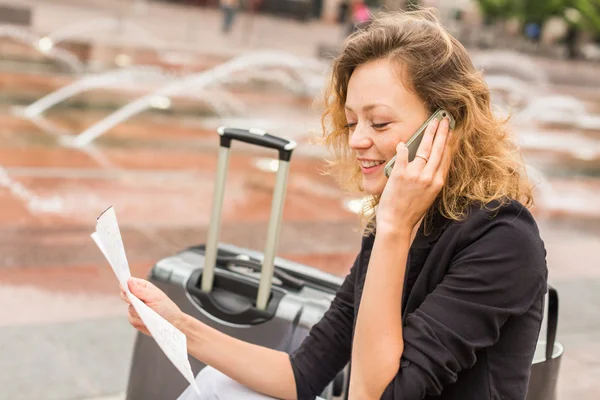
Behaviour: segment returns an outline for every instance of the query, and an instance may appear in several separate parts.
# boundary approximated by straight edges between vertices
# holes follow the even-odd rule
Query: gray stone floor
[[[0,389],[0,400],[57,400],[98,398],[122,393],[126,385],[135,333],[125,319],[115,317],[64,323],[9,327],[0,327]]]

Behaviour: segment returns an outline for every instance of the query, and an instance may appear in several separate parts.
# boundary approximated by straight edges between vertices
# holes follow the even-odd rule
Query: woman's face
[[[381,195],[387,181],[384,172],[385,164],[394,156],[397,144],[401,141],[406,142],[429,117],[429,112],[425,104],[416,94],[405,87],[395,65],[386,60],[376,60],[360,66],[353,72],[349,81],[345,107],[349,133],[349,145],[354,152],[362,173],[362,187],[367,194]]]

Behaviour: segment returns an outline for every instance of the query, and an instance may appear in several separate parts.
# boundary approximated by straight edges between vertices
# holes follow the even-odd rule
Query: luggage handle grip
[[[261,272],[262,263],[249,259],[245,259],[237,257],[229,257],[217,256],[217,261],[227,264],[249,268],[255,271]],[[274,276],[281,280],[283,284],[297,290],[302,288],[305,284],[303,280],[295,277],[275,267],[274,272]]]
[[[555,288],[548,284],[548,314],[547,329],[546,350],[545,352],[546,360],[551,360],[553,355],[556,338],[557,329],[558,321],[558,294]]]
[[[286,292],[279,288],[274,288],[269,293],[269,300],[266,308],[262,309],[257,306],[255,300],[256,293],[259,287],[258,283],[243,276],[229,271],[219,270],[215,276],[217,284],[214,291],[206,292],[197,287],[196,284],[204,273],[203,269],[197,269],[192,274],[186,285],[186,289],[194,303],[211,316],[225,322],[237,325],[248,325],[261,324],[271,319],[275,316],[280,301]]]
[[[251,144],[257,145],[262,147],[271,148],[279,151],[279,159],[283,161],[289,161],[293,150],[295,149],[297,145],[295,141],[289,140],[269,134],[264,130],[252,128],[253,129],[243,129],[237,128],[219,127],[218,132],[221,137],[220,143],[221,147],[225,147],[230,148],[232,139]]]

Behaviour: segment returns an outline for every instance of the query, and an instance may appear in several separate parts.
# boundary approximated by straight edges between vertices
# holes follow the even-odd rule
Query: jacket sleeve
[[[350,358],[354,317],[354,298],[355,282],[361,259],[360,253],[337,293],[328,310],[320,321],[312,327],[309,334],[297,350],[290,355],[290,359],[295,379],[298,399],[303,400],[313,399],[322,393],[324,389],[335,377],[348,362]]]
[[[460,371],[471,367],[476,363],[476,351],[493,345],[499,339],[501,327],[509,317],[524,314],[541,295],[545,294],[547,274],[544,248],[531,214],[520,206],[509,205],[500,209],[493,219],[489,213],[478,210],[465,222],[458,240],[456,252],[444,279],[426,298],[417,310],[406,317],[403,333],[405,346],[398,374],[386,389],[386,398],[409,400],[416,400],[440,394],[444,386],[455,382]]]

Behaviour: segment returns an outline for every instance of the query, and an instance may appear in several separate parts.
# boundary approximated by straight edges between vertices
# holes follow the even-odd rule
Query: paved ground
[[[70,149],[60,145],[53,134],[13,114],[13,105],[26,105],[75,78],[48,70],[36,74],[4,65],[0,73],[0,302],[0,400],[25,400],[121,399],[126,384],[134,333],[127,323],[112,273],[90,239],[96,216],[111,203],[116,207],[133,275],[145,276],[155,261],[184,247],[202,242],[206,236],[216,153],[215,128],[220,119],[199,117],[185,104],[172,112],[147,112],[110,131],[95,142],[95,150]],[[594,151],[599,145],[600,131],[534,125],[534,136],[524,144],[528,161],[544,172],[551,188],[536,211],[547,248],[551,280],[562,296],[558,338],[566,347],[559,384],[560,400],[595,399],[599,389],[600,277],[596,253],[600,245],[600,216],[598,208],[600,153]],[[318,126],[318,120],[309,100],[277,91],[265,91],[256,102],[256,93],[237,93],[245,103],[260,104],[249,109],[251,116],[270,119],[274,132],[297,138],[301,146],[293,161],[279,254],[339,275],[345,274],[358,244],[356,216],[344,206],[354,198],[339,191],[334,181],[319,174],[319,151],[307,141],[307,131]],[[232,38],[224,38],[218,33],[219,15],[213,11],[196,11],[155,4],[130,16],[131,4],[109,0],[87,2],[84,10],[74,1],[1,0],[34,6],[34,31],[42,35],[73,22],[123,14],[168,43],[169,50],[189,55],[195,67],[205,59],[222,60],[247,49],[269,47],[311,57],[323,38],[333,44],[340,39],[338,27],[317,23],[306,24],[257,16],[251,30],[242,18]],[[232,160],[222,239],[247,247],[262,248],[274,175],[264,168],[266,155],[241,148]],[[600,106],[593,65],[538,61],[541,69],[551,78],[553,92],[574,96],[598,114]],[[45,116],[68,132],[77,133],[107,114],[105,100],[115,101],[115,92],[89,95],[87,108],[72,104],[54,109]],[[145,41],[133,34],[117,35],[110,33],[78,33],[78,39],[93,39],[99,48],[110,47],[124,40],[141,47]],[[563,149],[561,139],[574,137],[587,139],[570,149]]]

